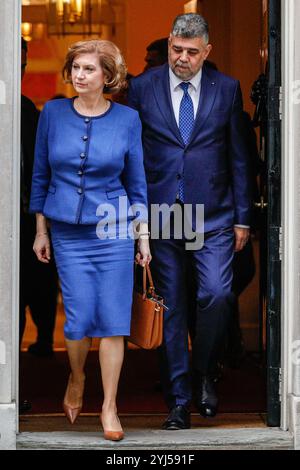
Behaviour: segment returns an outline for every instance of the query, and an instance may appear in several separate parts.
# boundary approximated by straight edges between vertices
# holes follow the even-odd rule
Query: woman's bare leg
[[[104,398],[102,409],[102,424],[104,429],[108,431],[123,431],[117,415],[117,410],[116,401],[119,379],[124,357],[124,340],[123,336],[114,336],[116,337],[101,338],[99,349],[99,357],[101,369],[102,383],[103,384]]]
[[[73,408],[81,407],[82,403],[82,398],[84,386],[85,376],[84,368],[87,356],[92,343],[92,339],[86,337],[81,340],[65,340],[69,358],[71,370],[71,374],[69,379],[69,383],[64,400],[65,404]]]

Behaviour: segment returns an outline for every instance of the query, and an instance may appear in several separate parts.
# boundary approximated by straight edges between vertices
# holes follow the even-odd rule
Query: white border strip
[[[283,117],[282,124],[282,206],[283,240],[282,273],[282,333],[281,337],[282,347],[282,390],[281,427],[285,430],[289,429],[288,414],[288,396],[292,389],[292,370],[291,351],[293,321],[293,316],[298,311],[297,284],[298,278],[295,261],[298,257],[297,236],[297,216],[296,207],[298,194],[297,175],[297,165],[294,148],[294,117],[293,94],[294,66],[294,30],[295,26],[294,5],[294,0],[282,0],[282,90],[283,94],[282,113]]]
[[[12,389],[11,393],[12,399],[16,404],[16,427],[17,433],[19,426],[18,405],[19,383],[19,249],[20,227],[20,155],[21,130],[20,128],[21,108],[21,8],[21,0],[14,0],[14,14],[13,47],[14,51],[13,92],[13,143],[12,152],[13,162],[12,169],[13,173],[12,178],[12,270],[12,302],[11,300],[12,311]]]

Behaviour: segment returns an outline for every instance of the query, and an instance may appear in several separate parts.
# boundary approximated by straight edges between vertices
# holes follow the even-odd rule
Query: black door
[[[268,213],[267,217],[268,229],[268,264],[267,287],[267,324],[266,328],[267,338],[267,389],[268,393],[267,406],[267,418],[269,426],[280,426],[280,398],[279,394],[280,380],[280,330],[281,308],[281,264],[280,249],[281,227],[281,128],[280,105],[281,70],[281,0],[269,0],[269,20],[268,35],[269,39],[268,70],[268,89],[267,110],[268,114],[266,147],[267,163]]]
[[[252,98],[256,105],[256,111],[254,117],[254,123],[259,129],[261,165],[259,180],[260,191],[255,203],[260,231],[260,347],[262,361],[266,368],[267,392],[267,422],[269,426],[280,426],[280,398],[279,394],[280,378],[280,345],[281,271],[280,248],[281,222],[281,200],[280,196],[281,186],[281,131],[280,108],[281,64],[281,0],[262,0],[262,69],[263,73],[255,83],[252,92]]]

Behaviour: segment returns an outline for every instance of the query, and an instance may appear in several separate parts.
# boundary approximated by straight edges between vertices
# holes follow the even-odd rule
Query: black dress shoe
[[[196,406],[201,416],[206,417],[215,417],[217,412],[218,400],[214,387],[214,383],[213,379],[207,376],[202,376],[199,380],[197,388]]]
[[[52,345],[39,342],[38,342],[31,344],[28,348],[28,352],[33,355],[37,357],[49,357],[53,356],[54,352],[53,351]]]
[[[163,425],[163,429],[168,430],[172,430],[189,429],[190,427],[190,414],[186,407],[182,405],[177,405],[171,409],[170,413],[167,419],[164,423]]]

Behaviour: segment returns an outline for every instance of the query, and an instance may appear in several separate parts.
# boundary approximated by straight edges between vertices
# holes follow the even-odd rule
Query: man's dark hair
[[[179,15],[175,18],[172,29],[171,33],[173,36],[185,38],[192,38],[203,37],[207,44],[209,40],[209,29],[207,21],[199,14],[191,13]]]
[[[27,44],[27,42],[22,36],[21,41],[21,46],[22,50],[24,50],[27,54],[28,49]]]
[[[168,38],[162,38],[152,42],[147,46],[146,50],[150,52],[151,51],[157,51],[162,59],[165,60],[166,63],[168,59]]]

